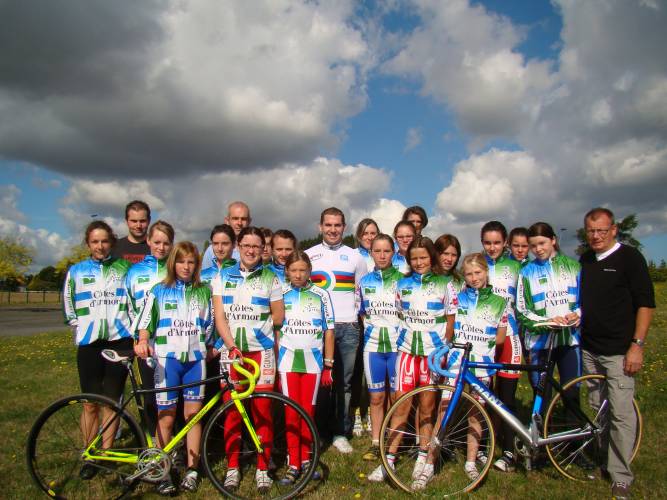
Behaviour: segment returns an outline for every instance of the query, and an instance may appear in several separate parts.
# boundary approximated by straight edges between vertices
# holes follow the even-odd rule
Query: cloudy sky
[[[460,236],[467,250],[476,249],[480,224],[497,218],[510,227],[546,219],[560,230],[565,248],[571,250],[583,214],[594,205],[609,205],[619,216],[637,212],[641,224],[639,234],[650,258],[667,258],[667,29],[667,3],[661,0],[526,0],[522,2],[455,0],[383,0],[322,2],[275,0],[144,0],[31,2],[7,0],[0,5],[0,234],[11,234],[36,247],[38,267],[57,261],[80,236],[91,216],[107,219],[123,234],[122,207],[134,197],[148,201],[157,217],[173,222],[180,238],[203,242],[211,226],[222,221],[227,203],[240,198],[250,204],[255,224],[291,228],[302,238],[314,235],[320,209],[334,204],[345,210],[351,224],[370,214],[388,232],[407,205],[420,204],[430,213],[429,235],[451,232]]]

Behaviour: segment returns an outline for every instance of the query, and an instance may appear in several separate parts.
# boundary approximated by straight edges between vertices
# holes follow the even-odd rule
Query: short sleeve
[[[283,287],[280,281],[277,276],[274,276],[271,284],[270,297],[269,296],[270,302],[274,302],[283,299]]]
[[[211,281],[211,285],[212,295],[215,296],[222,296],[223,288],[222,279],[220,273],[217,273],[213,279]]]

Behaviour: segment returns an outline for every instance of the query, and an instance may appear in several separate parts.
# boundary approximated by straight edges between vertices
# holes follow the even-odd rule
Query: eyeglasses
[[[239,245],[238,245],[241,250],[247,251],[251,250],[258,251],[262,249],[263,247],[260,245],[241,244]]]
[[[586,230],[586,234],[590,236],[594,236],[597,234],[603,237],[607,235],[612,227],[608,227],[610,228],[602,229],[588,229]]]

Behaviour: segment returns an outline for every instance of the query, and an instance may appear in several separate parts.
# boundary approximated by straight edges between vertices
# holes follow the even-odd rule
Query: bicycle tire
[[[300,493],[309,483],[319,463],[319,437],[313,420],[300,405],[280,393],[272,392],[257,392],[242,400],[252,422],[253,419],[250,404],[267,399],[271,407],[273,433],[273,437],[269,442],[271,446],[271,460],[270,475],[274,482],[269,490],[260,495],[255,486],[255,476],[257,451],[244,425],[241,425],[240,439],[236,459],[242,472],[240,486],[235,489],[226,488],[224,482],[229,463],[226,451],[225,426],[228,416],[233,412],[240,418],[233,401],[228,401],[210,418],[203,432],[202,445],[202,464],[207,475],[217,489],[226,496],[237,499],[256,498],[289,499]],[[302,456],[302,461],[307,460],[310,464],[301,474],[295,483],[283,486],[279,482],[287,468],[287,426],[284,416],[284,411],[288,407],[295,411],[304,422],[312,437],[306,456]],[[238,432],[235,439],[239,439]]]
[[[401,404],[413,403],[411,398],[425,391],[438,391],[439,396],[448,393],[450,398],[454,391],[454,387],[443,385],[428,385],[413,389],[399,398],[389,409],[383,421],[380,434],[380,449],[383,466],[391,482],[401,489],[411,494],[418,493],[430,496],[436,495],[445,497],[469,492],[481,483],[491,467],[495,445],[495,439],[492,421],[484,406],[468,393],[464,391],[448,425],[443,438],[439,443],[432,437],[428,447],[434,450],[434,475],[424,488],[416,492],[413,488],[413,471],[418,448],[415,443],[419,434],[409,416],[405,429],[392,428],[392,417]],[[479,412],[482,432],[479,449],[488,458],[479,470],[479,476],[475,479],[470,479],[464,470],[464,464],[466,459],[468,418],[474,410]],[[395,455],[394,469],[390,467],[387,457],[394,432],[401,433],[402,437]],[[444,413],[442,409],[445,399],[440,397],[436,401],[437,416],[435,429],[438,429]]]
[[[26,448],[26,456],[29,473],[37,486],[52,498],[110,498],[127,489],[118,480],[136,471],[135,464],[102,461],[98,462],[85,462],[96,469],[94,477],[90,479],[82,479],[79,475],[83,464],[82,453],[90,441],[85,440],[80,426],[84,417],[83,404],[91,403],[110,409],[119,422],[120,437],[115,439],[111,450],[126,453],[138,453],[146,447],[145,437],[139,425],[133,417],[118,406],[116,402],[104,396],[84,393],[63,398],[51,404],[38,416],[30,431]],[[98,426],[95,436],[99,436],[99,422],[91,427]]]
[[[547,453],[552,463],[558,472],[567,478],[578,481],[585,481],[597,478],[594,471],[577,466],[577,462],[580,456],[594,466],[605,465],[600,462],[605,452],[601,449],[602,437],[591,436],[574,441],[557,443],[546,445]],[[583,412],[594,422],[601,423],[607,433],[609,423],[605,413],[598,414],[597,410],[591,406],[588,397],[588,390],[592,382],[598,384],[607,378],[601,374],[590,374],[578,377],[568,382],[562,389],[566,391],[575,385],[580,385],[579,396],[579,405]],[[571,416],[569,423],[566,419],[561,394],[556,394],[550,402],[545,418],[543,433],[545,437],[573,428]],[[640,446],[643,429],[643,421],[637,402],[633,398],[633,405],[636,421],[636,433],[631,460],[635,458]]]

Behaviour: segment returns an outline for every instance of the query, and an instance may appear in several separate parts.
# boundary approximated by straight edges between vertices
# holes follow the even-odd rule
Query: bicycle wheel
[[[576,385],[580,386],[578,405],[590,420],[602,428],[602,434],[581,438],[576,440],[550,444],[546,446],[548,456],[558,472],[572,480],[584,481],[596,478],[593,467],[602,466],[608,445],[609,420],[608,415],[609,407],[608,402],[604,400],[593,406],[589,397],[589,390],[594,386],[605,383],[606,376],[599,374],[592,374],[579,377],[569,382],[562,388],[566,391]],[[548,437],[566,431],[581,428],[587,424],[567,411],[561,394],[556,394],[552,400],[547,411],[544,424],[544,436]],[[642,419],[636,400],[632,400],[635,416],[636,432],[631,461],[635,458],[640,445],[643,426]]]
[[[117,423],[107,429],[105,434],[113,439],[112,446],[103,450],[101,435],[99,445],[90,450],[92,455],[113,452],[137,454],[146,446],[145,437],[135,419],[120,409],[114,401],[104,396],[91,394],[80,394],[58,400],[45,409],[36,420],[29,434],[26,451],[28,469],[37,486],[50,496],[56,498],[108,498],[119,495],[123,490],[122,479],[136,470],[135,464],[106,461],[83,461],[82,454],[89,443],[98,436],[105,421],[103,415]],[[84,410],[84,405],[92,405],[96,405],[91,412]],[[93,476],[87,479],[81,478],[87,473]],[[119,432],[115,432],[116,424]]]
[[[490,417],[484,406],[468,393],[463,392],[449,423],[444,431],[439,429],[447,404],[454,391],[454,387],[442,385],[430,385],[417,388],[405,394],[390,407],[382,423],[380,438],[380,446],[382,461],[388,476],[395,485],[409,493],[423,493],[428,495],[449,496],[464,493],[472,490],[482,481],[491,466],[495,444],[494,432]],[[417,400],[414,396],[427,392],[436,392],[436,405],[437,413],[433,435],[427,437],[428,442],[419,444],[422,438],[414,420],[414,412],[409,411],[407,423],[400,425],[394,419],[396,413],[404,413],[406,404],[413,408]],[[416,459],[420,449],[429,451],[429,459],[434,465],[434,476],[418,491],[413,475]],[[479,476],[471,478],[464,469],[469,441],[476,435],[479,442],[479,451],[487,457],[485,463],[477,463]],[[390,466],[387,454],[391,454],[395,457],[394,468]]]
[[[202,445],[202,463],[208,476],[219,491],[232,498],[264,498],[287,499],[296,495],[305,488],[315,472],[319,459],[319,437],[313,420],[300,405],[281,394],[273,392],[262,392],[253,394],[243,400],[249,419],[259,437],[265,452],[258,457],[257,449],[245,425],[240,422],[241,416],[232,401],[228,401],[211,417],[204,430]],[[288,434],[307,438],[296,453],[300,453],[300,462],[309,462],[293,484],[279,484],[289,466]],[[265,491],[259,492],[256,485],[255,476],[256,470],[267,468],[273,482]],[[241,475],[240,484],[235,488],[224,485],[227,471],[233,468],[238,469]],[[264,415],[269,414],[270,425],[266,426],[266,419],[260,416],[260,412]],[[287,409],[289,418],[284,418]]]

